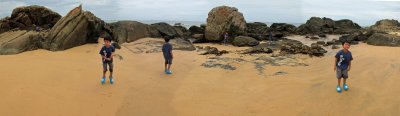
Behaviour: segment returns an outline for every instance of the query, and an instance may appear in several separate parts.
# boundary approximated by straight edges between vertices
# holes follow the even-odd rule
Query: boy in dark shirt
[[[110,72],[109,79],[110,79],[110,83],[113,84],[114,82],[112,75],[113,71],[113,56],[115,52],[115,50],[114,46],[111,45],[111,37],[107,36],[104,39],[105,44],[101,49],[99,53],[100,54],[102,58],[103,68],[103,76],[101,80],[101,83],[104,84],[106,80],[105,73],[106,75],[107,69],[107,65]]]
[[[172,74],[171,70],[170,69],[170,68],[172,64],[173,55],[172,52],[173,47],[172,46],[169,42],[169,39],[170,41],[171,37],[165,37],[164,40],[165,38],[165,43],[162,47],[162,50],[165,61],[165,73],[168,74]]]
[[[335,60],[334,71],[336,71],[336,76],[338,80],[338,84],[336,88],[336,89],[340,94],[341,90],[340,83],[341,82],[341,78],[343,78],[343,88],[344,90],[348,90],[349,89],[347,83],[346,84],[346,80],[348,77],[348,71],[350,71],[351,67],[351,62],[353,59],[351,52],[349,51],[350,45],[350,43],[346,41],[342,43],[342,45],[343,49],[338,52],[335,56]]]

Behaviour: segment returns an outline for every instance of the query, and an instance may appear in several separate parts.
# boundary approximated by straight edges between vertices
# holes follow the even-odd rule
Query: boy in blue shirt
[[[348,71],[350,71],[351,67],[351,62],[353,59],[351,52],[349,51],[350,45],[350,43],[346,41],[345,40],[342,44],[343,49],[339,51],[338,52],[335,56],[335,60],[334,71],[336,71],[336,76],[338,80],[338,84],[336,88],[336,89],[339,93],[342,91],[340,86],[341,78],[343,78],[343,88],[344,90],[348,90],[349,88],[346,82],[346,80],[348,77]]]
[[[104,39],[105,44],[101,49],[99,53],[100,54],[102,58],[103,68],[103,76],[101,80],[101,83],[104,84],[106,80],[105,73],[106,75],[107,69],[107,64],[108,66],[108,70],[110,71],[109,80],[110,78],[110,83],[113,84],[114,82],[112,75],[113,71],[113,58],[115,51],[114,45],[113,47],[111,44],[111,38],[110,36],[106,36]]]
[[[173,47],[172,46],[169,42],[171,37],[168,36],[164,38],[165,42],[166,43],[162,46],[162,50],[165,61],[165,73],[168,74],[172,74],[172,73],[170,69],[170,68],[172,64],[173,55],[172,52]]]

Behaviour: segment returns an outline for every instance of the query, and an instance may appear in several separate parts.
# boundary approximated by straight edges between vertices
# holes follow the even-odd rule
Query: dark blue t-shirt
[[[110,58],[110,56],[111,56],[114,51],[115,53],[115,48],[112,46],[108,47],[108,48],[105,46],[103,46],[100,51],[100,52],[98,53],[102,55],[107,57],[105,58]],[[102,58],[102,61],[105,62],[113,62],[113,59],[112,59],[109,61]]]
[[[346,53],[346,52],[343,51],[345,50],[340,50],[335,56],[338,60],[337,64],[335,65],[339,68],[343,70],[344,70],[348,69],[349,64],[353,59],[352,55],[350,51]]]
[[[172,52],[172,45],[168,43],[165,43],[162,47],[162,51],[165,59],[171,59],[172,57],[171,50]]]

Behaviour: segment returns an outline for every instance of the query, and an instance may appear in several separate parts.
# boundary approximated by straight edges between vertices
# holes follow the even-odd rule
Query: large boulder
[[[12,11],[11,17],[7,17],[2,19],[0,22],[0,33],[8,31],[13,29],[26,30],[31,30],[35,29],[35,25],[45,30],[49,29],[54,26],[61,17],[59,14],[47,8],[42,6],[33,5],[31,6],[24,6],[16,8]]]
[[[109,26],[102,20],[98,18],[90,12],[86,11],[83,11],[81,6],[78,6],[70,11],[67,15],[59,20],[49,32],[48,36],[46,38],[46,44],[42,45],[46,49],[54,51],[64,50],[70,48],[88,43],[96,42],[101,33],[106,33],[114,38],[111,30]]]
[[[152,38],[161,37],[157,29],[149,25],[145,24],[135,21],[119,21],[117,22],[109,24],[113,27],[113,34],[118,42],[118,43],[131,42],[135,41],[141,38],[152,37]]]
[[[179,37],[184,37],[185,38],[189,36],[190,34],[190,33],[187,28],[186,30],[186,27],[180,26],[173,26]]]
[[[357,24],[355,23],[350,20],[346,19],[335,21],[329,18],[322,17],[324,18],[316,17],[311,17],[306,23],[299,26],[296,31],[297,34],[301,34],[302,35],[307,34],[311,34],[315,35],[323,33],[324,34],[344,34],[348,33],[348,34],[356,32],[362,28]]]
[[[259,43],[260,42],[255,39],[251,37],[245,36],[238,36],[236,37],[235,37],[232,43],[233,45],[241,47],[244,46],[255,46],[259,44]]]
[[[373,24],[370,28],[371,30],[379,32],[387,32],[400,31],[400,24],[397,20],[391,19],[392,20],[388,19],[382,19],[384,20],[377,21],[374,26]]]
[[[207,22],[205,30],[205,38],[209,41],[219,41],[223,40],[223,36],[225,32],[228,32],[230,36],[234,36],[233,37],[246,34],[246,22],[244,18],[242,13],[238,11],[238,9],[234,7],[224,6],[214,7],[208,14]]]
[[[308,20],[307,20],[306,24],[303,24],[298,27],[296,31],[299,34],[303,34],[301,35],[308,34],[314,34],[327,33],[331,33],[333,32],[334,22],[332,19],[323,17],[324,18],[316,17],[312,17]]]
[[[260,22],[255,22],[251,23],[248,23],[246,24],[247,28],[247,35],[254,38],[258,40],[266,40],[268,37],[268,32],[269,28],[268,28],[267,24]]]
[[[361,25],[360,27],[357,23],[355,23],[352,21],[348,19],[344,19],[336,21],[335,22],[335,26],[334,33],[339,34],[347,34],[351,33],[356,32],[360,29],[361,29]]]
[[[178,33],[173,26],[169,25],[170,24],[163,22],[159,22],[161,23],[157,23],[151,24],[152,27],[158,30],[158,31],[161,35],[163,37],[167,36],[174,37],[178,37],[182,36],[178,34]]]
[[[376,33],[374,34],[368,38],[367,43],[367,44],[379,46],[400,46],[400,37],[398,36],[388,34]]]
[[[41,33],[33,31],[19,30],[21,31],[10,31],[0,34],[0,55],[5,55],[21,53],[21,52],[33,50],[40,48],[41,41],[43,38],[43,34],[45,33]]]
[[[293,24],[281,23],[273,23],[270,28],[271,31],[276,34],[277,33],[282,33],[284,37],[285,36],[289,35],[295,32],[296,30],[296,26],[292,25]]]
[[[194,25],[194,26],[189,27],[189,29],[190,35],[199,34],[204,34],[205,28],[197,26]]]

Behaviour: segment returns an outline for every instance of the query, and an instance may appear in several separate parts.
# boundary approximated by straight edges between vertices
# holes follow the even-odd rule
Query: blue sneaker
[[[113,77],[110,77],[110,84],[113,84],[114,82],[114,81]]]
[[[164,71],[167,75],[167,71],[169,70],[165,69]]]
[[[169,69],[168,71],[167,69],[166,74],[172,74],[172,73]]]
[[[106,79],[104,78],[106,77],[102,77],[101,82],[101,84],[105,84]]]
[[[343,87],[345,91],[346,89],[346,92],[349,88],[347,84],[344,84]]]
[[[337,86],[336,89],[338,93],[341,93],[342,90],[341,90],[340,86]]]

